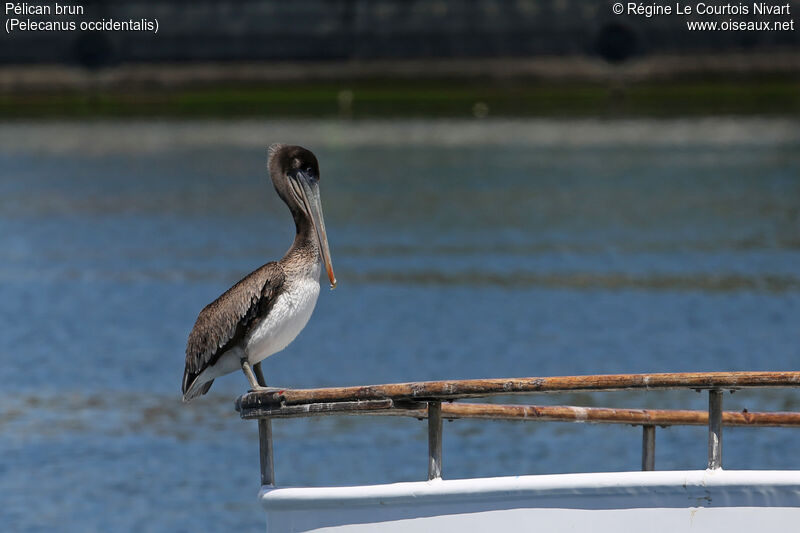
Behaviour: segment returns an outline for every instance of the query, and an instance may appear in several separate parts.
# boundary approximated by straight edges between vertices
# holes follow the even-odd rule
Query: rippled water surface
[[[199,310],[250,270],[282,255],[293,238],[290,216],[273,192],[265,171],[266,145],[275,141],[300,142],[315,150],[321,162],[323,203],[340,288],[322,293],[309,326],[289,348],[264,363],[270,384],[307,387],[435,379],[627,372],[797,369],[800,357],[800,124],[792,121],[711,119],[692,121],[261,122],[11,123],[0,125],[0,436],[0,516],[7,531],[260,531],[265,523],[256,501],[259,480],[255,423],[238,420],[232,401],[247,385],[241,374],[217,380],[209,395],[187,406],[178,400],[185,340]],[[640,459],[640,430],[630,427],[461,421],[445,425],[445,477],[637,469]],[[424,479],[426,468],[425,426],[416,420],[337,418],[276,421],[276,474],[280,485],[356,484]],[[726,468],[800,468],[800,434],[791,429],[726,430]],[[657,468],[703,468],[706,442],[703,427],[658,430]],[[528,402],[704,408],[704,397],[691,392],[530,397]],[[726,408],[757,410],[800,409],[800,393],[751,391],[726,397]]]

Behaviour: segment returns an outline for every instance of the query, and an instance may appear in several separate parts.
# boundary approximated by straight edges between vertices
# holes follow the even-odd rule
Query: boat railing
[[[723,411],[723,392],[758,388],[800,388],[800,371],[780,372],[723,372],[628,374],[432,381],[361,386],[248,392],[237,399],[236,406],[242,419],[258,419],[262,485],[274,485],[273,445],[271,419],[332,415],[390,415],[411,417],[428,420],[428,479],[440,478],[442,474],[442,443],[443,419],[481,419],[628,424],[642,427],[642,470],[655,470],[655,427],[659,426],[708,425],[708,469],[722,468],[722,426],[761,427],[800,427],[800,412],[773,412]],[[708,391],[708,410],[634,409],[568,406],[508,405],[488,403],[460,403],[460,399],[528,394],[620,391],[625,390],[655,391],[676,389]]]

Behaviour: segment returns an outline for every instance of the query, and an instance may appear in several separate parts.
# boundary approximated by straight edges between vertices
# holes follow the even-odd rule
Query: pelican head
[[[320,173],[317,158],[311,151],[300,146],[279,144],[274,144],[269,147],[268,167],[273,184],[278,194],[287,205],[292,213],[299,231],[308,225],[313,228],[319,250],[325,265],[331,288],[335,288],[337,282],[334,274],[324,221],[319,190]]]

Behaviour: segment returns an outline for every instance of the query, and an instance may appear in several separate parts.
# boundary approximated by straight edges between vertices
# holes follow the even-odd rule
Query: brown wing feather
[[[196,377],[207,367],[213,365],[226,350],[240,342],[249,331],[269,312],[285,279],[284,271],[278,263],[270,262],[245,277],[200,312],[187,341],[185,370],[182,389],[185,394]]]

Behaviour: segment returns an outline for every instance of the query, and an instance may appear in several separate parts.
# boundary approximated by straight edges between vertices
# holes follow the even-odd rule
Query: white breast
[[[282,350],[291,343],[305,326],[310,318],[315,306],[320,290],[319,279],[320,267],[317,263],[305,276],[293,279],[289,285],[284,285],[284,290],[278,295],[272,308],[268,314],[246,340],[246,352],[249,363],[254,364],[273,354]]]

